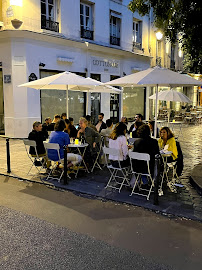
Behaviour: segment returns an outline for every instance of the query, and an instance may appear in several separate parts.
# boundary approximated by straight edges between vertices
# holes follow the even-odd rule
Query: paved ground
[[[120,196],[119,194],[112,192],[106,192],[104,189],[109,173],[97,171],[96,173],[84,176],[81,175],[77,180],[72,180],[70,184],[66,187],[72,190],[109,199],[117,201],[121,201],[150,208],[167,214],[172,213],[170,214],[181,215],[190,218],[202,220],[202,198],[190,184],[189,182],[189,178],[191,171],[195,165],[202,162],[202,148],[201,144],[202,138],[202,125],[197,125],[195,126],[191,125],[182,127],[183,136],[180,136],[179,139],[184,156],[184,172],[180,179],[184,187],[178,189],[178,193],[174,194],[166,190],[165,195],[160,198],[160,206],[154,208],[152,198],[148,203],[144,198],[135,196],[129,197],[129,191],[123,191]],[[31,163],[26,154],[22,140],[10,140],[11,158],[11,163],[12,175],[19,177],[31,179],[35,181],[40,181],[39,177],[27,177],[26,173],[30,167]],[[6,174],[6,159],[5,138],[0,137],[0,144],[1,153],[0,160],[0,173]],[[179,135],[179,129],[175,129],[175,134]],[[35,169],[33,169],[32,173],[36,173]]]
[[[0,261],[0,270],[6,270],[31,269],[35,270],[42,269],[56,270],[69,269],[118,269],[129,270],[133,269],[140,270],[181,270],[201,270],[202,260],[201,254],[202,232],[202,224],[195,221],[186,220],[182,218],[170,218],[161,216],[139,207],[84,198],[67,191],[60,192],[35,183],[18,181],[10,177],[0,176],[0,226],[1,238]]]

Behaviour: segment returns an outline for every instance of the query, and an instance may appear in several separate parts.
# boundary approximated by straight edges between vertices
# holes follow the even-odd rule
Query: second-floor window
[[[92,10],[92,6],[84,3],[80,3],[80,18],[81,36],[83,38],[93,40],[93,27]]]
[[[110,44],[120,46],[120,36],[121,24],[121,20],[120,15],[117,14],[113,12],[111,12],[110,21]]]
[[[133,49],[136,49],[134,48],[141,50],[142,48],[142,23],[143,22],[134,20],[133,23]]]
[[[59,32],[59,24],[60,23],[56,22],[56,0],[41,0],[41,28],[44,29],[52,31]]]

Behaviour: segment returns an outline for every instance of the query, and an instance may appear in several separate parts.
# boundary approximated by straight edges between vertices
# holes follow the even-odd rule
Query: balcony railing
[[[162,67],[161,66],[161,57],[156,57],[156,66]]]
[[[51,20],[49,20],[42,18],[41,21],[41,28],[44,29],[56,32],[59,32],[59,23]]]
[[[142,50],[142,43],[137,42],[133,42],[133,46],[132,50],[134,51],[135,49]]]
[[[114,36],[110,36],[110,44],[113,45],[120,46],[120,38]]]
[[[93,40],[94,38],[94,31],[89,30],[87,29],[81,28],[81,38],[90,39],[88,40]]]

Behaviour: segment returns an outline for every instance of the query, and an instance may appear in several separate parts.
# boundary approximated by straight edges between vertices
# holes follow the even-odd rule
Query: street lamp
[[[161,31],[157,31],[156,34],[156,64],[157,66],[161,66],[161,57],[160,56],[158,57],[159,42],[161,41],[163,37],[163,33]]]

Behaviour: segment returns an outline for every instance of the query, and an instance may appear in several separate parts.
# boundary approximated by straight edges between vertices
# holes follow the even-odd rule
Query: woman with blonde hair
[[[176,160],[178,156],[178,153],[176,143],[174,136],[174,135],[171,130],[167,127],[162,127],[160,130],[160,137],[158,141],[159,147],[161,151],[162,148],[163,150],[165,146],[168,145],[168,149],[167,150],[172,152],[172,156],[171,154],[172,160],[170,160],[168,161]]]

